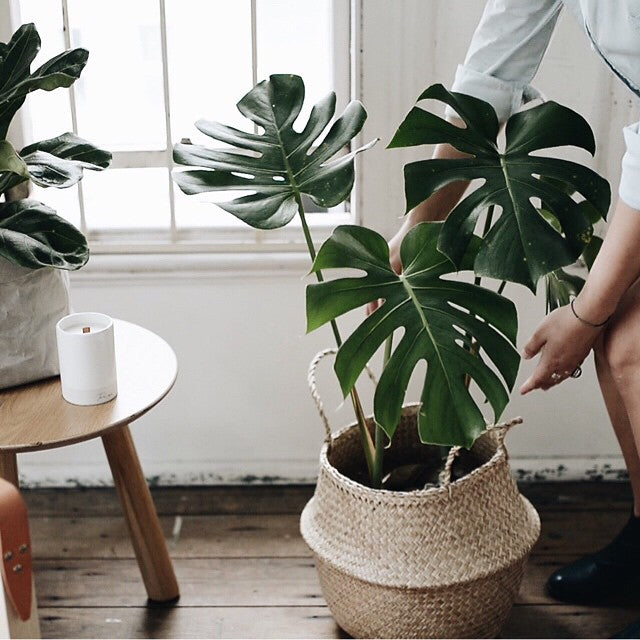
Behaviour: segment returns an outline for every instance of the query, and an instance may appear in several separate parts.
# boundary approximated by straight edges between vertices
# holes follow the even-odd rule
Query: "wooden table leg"
[[[154,601],[163,602],[174,600],[179,597],[179,589],[171,561],[153,502],[127,425],[109,431],[101,437],[111,469],[115,485],[122,507],[138,562],[149,598]]]
[[[16,454],[10,451],[0,452],[0,477],[14,484],[14,486],[19,487],[17,460]]]

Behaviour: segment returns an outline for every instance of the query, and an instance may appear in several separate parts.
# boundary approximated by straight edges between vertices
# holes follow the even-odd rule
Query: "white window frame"
[[[273,252],[302,251],[305,247],[301,229],[295,223],[278,230],[264,231],[222,222],[211,228],[179,229],[176,224],[174,192],[177,186],[169,179],[170,228],[166,230],[133,229],[121,230],[92,230],[87,227],[82,194],[82,181],[78,185],[80,212],[80,229],[87,236],[93,254],[131,254]],[[333,0],[333,56],[335,88],[338,99],[337,110],[338,114],[354,96],[355,60],[353,42],[353,15],[361,0]],[[173,136],[169,111],[169,86],[165,0],[157,0],[159,6],[166,148],[162,150],[114,151],[111,168],[173,168],[172,154]],[[323,241],[337,224],[356,222],[355,196],[345,212],[330,212],[319,215],[312,223],[314,238],[317,242]],[[0,24],[5,25],[3,34],[5,42],[21,23],[19,0],[0,0]],[[249,0],[251,9],[252,70],[254,86],[259,80],[257,73],[257,0]],[[65,48],[71,48],[68,5],[67,0],[50,0],[60,3],[63,19]],[[12,129],[12,137],[19,146],[25,141],[26,117],[22,123],[19,114]],[[73,85],[69,90],[72,130],[77,133],[77,115]]]

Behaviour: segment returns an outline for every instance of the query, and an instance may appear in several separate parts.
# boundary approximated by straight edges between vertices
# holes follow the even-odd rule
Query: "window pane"
[[[332,9],[333,0],[315,0],[311,2],[300,2],[300,0],[257,0],[257,39],[258,79],[262,80],[272,73],[293,73],[301,76],[305,80],[306,94],[305,107],[301,115],[308,115],[312,104],[335,88],[333,74]]]
[[[168,170],[163,168],[128,169],[112,169],[102,172],[85,172],[83,183],[83,190],[87,228],[91,230],[126,229],[170,229],[170,217],[168,183]]]
[[[72,129],[69,95],[68,89],[60,88],[50,92],[36,91],[28,95],[25,104],[20,113],[24,128],[25,144],[56,136]],[[65,50],[63,31],[62,7],[60,2],[48,0],[20,0],[20,18],[22,24],[34,22],[41,38],[42,44],[40,52],[32,64],[32,71],[49,59]]]
[[[72,47],[86,47],[90,53],[88,63],[76,87],[78,134],[111,150],[131,150],[162,149],[166,147],[159,4],[157,0],[68,0]]]
[[[216,206],[215,202],[221,202],[245,195],[247,192],[237,192],[219,193],[213,192],[187,196],[176,185],[175,192],[175,209],[176,225],[179,229],[216,227],[237,228],[248,228],[243,222],[231,214]]]
[[[172,135],[175,142],[186,136],[194,141],[211,143],[210,139],[198,133],[193,124],[200,118],[215,120],[238,127],[245,127],[247,121],[238,113],[235,103],[252,87],[251,18],[249,0],[167,0],[166,6]]]

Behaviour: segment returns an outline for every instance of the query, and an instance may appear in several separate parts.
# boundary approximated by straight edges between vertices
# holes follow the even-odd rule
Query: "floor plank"
[[[225,559],[211,558],[189,559],[175,558],[174,566],[181,590],[179,606],[188,607],[241,606],[248,607],[271,606],[311,606],[323,602],[313,563],[310,558],[239,558]],[[146,595],[135,560],[37,560],[34,566],[38,599],[41,606],[101,607],[143,606],[146,602]]]
[[[43,637],[128,637],[139,638],[256,637],[342,638],[325,605],[309,552],[298,532],[299,513],[313,491],[311,487],[253,487],[177,488],[155,489],[153,493],[183,594],[174,608],[147,608],[146,596],[113,490],[27,491]],[[502,637],[509,638],[605,638],[640,615],[640,599],[630,592],[627,601],[610,608],[577,607],[555,602],[544,594],[544,580],[555,568],[607,543],[625,522],[629,509],[629,493],[627,485],[608,483],[524,484],[523,491],[541,512],[542,535],[532,554],[519,597]]]
[[[554,555],[558,553],[566,553],[583,554],[592,552],[609,543],[612,539],[623,527],[629,516],[629,510],[569,511],[560,509],[540,508],[541,522],[541,534],[533,553],[539,555]]]
[[[161,516],[161,523],[172,556],[176,558],[217,557],[278,557],[293,556],[308,557],[310,553],[299,533],[299,515],[268,515],[255,516],[247,515],[203,516]],[[40,559],[70,558],[80,559],[101,558],[134,558],[133,549],[127,535],[126,526],[122,517],[107,517],[65,518],[32,518],[32,530],[33,546]]]
[[[310,485],[263,485],[251,486],[222,485],[211,487],[170,487],[150,488],[158,515],[232,515],[299,514],[313,494],[314,487]],[[82,517],[120,516],[121,512],[119,503],[112,487],[86,489],[47,489],[23,490],[30,517],[67,517],[75,515]]]
[[[501,634],[501,638],[609,638],[635,620],[640,616],[640,612],[637,607],[595,608],[556,605],[548,606],[521,606],[514,607],[510,617]]]
[[[151,609],[134,607],[118,608],[83,609],[46,607],[40,610],[43,637],[58,638],[302,638],[339,638],[348,637],[337,627],[326,606],[309,607],[266,607],[248,610],[242,607]]]

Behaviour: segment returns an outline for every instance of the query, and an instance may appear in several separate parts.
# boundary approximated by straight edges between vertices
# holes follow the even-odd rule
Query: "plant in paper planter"
[[[460,201],[443,223],[421,223],[406,235],[401,247],[402,275],[393,272],[385,239],[371,230],[350,226],[338,227],[319,250],[312,270],[357,269],[362,274],[314,284],[307,287],[307,319],[311,330],[369,302],[383,300],[375,311],[364,319],[338,350],[334,370],[346,394],[376,351],[385,343],[382,373],[374,396],[374,415],[370,423],[377,443],[390,439],[388,448],[377,447],[373,466],[385,476],[384,489],[397,468],[411,464],[424,467],[440,465],[440,445],[451,445],[438,484],[415,491],[379,491],[356,482],[364,465],[353,426],[332,436],[325,419],[328,439],[322,452],[318,485],[301,518],[301,532],[314,553],[325,597],[337,622],[355,637],[495,637],[507,616],[521,582],[524,563],[539,533],[539,519],[533,507],[520,495],[510,475],[503,439],[512,422],[487,428],[482,410],[488,404],[496,422],[504,409],[518,369],[519,358],[514,348],[517,326],[514,304],[501,295],[506,281],[524,285],[534,292],[540,279],[546,280],[548,307],[560,305],[583,282],[563,269],[581,257],[589,266],[601,243],[593,234],[593,223],[606,214],[610,197],[608,183],[591,170],[576,163],[532,153],[568,144],[595,152],[594,138],[586,121],[573,111],[551,101],[514,115],[507,121],[505,147],[498,145],[499,124],[493,108],[485,102],[432,85],[419,99],[438,99],[453,108],[466,124],[462,129],[417,106],[401,124],[389,147],[448,143],[469,156],[461,159],[435,159],[409,163],[405,168],[407,211],[455,180],[482,180],[480,185]],[[427,362],[420,404],[402,406],[410,376],[421,359]],[[495,293],[481,286],[483,275],[502,282]],[[476,275],[473,284],[450,278],[457,270]]]
[[[80,231],[45,204],[29,197],[29,182],[45,187],[65,188],[76,184],[82,177],[84,169],[101,170],[109,166],[111,155],[72,133],[66,133],[54,138],[33,143],[17,151],[7,138],[11,122],[29,93],[38,90],[51,91],[60,87],[69,87],[77,80],[87,61],[88,53],[84,48],[65,51],[35,69],[30,68],[40,48],[40,39],[34,24],[25,24],[17,30],[8,43],[0,43],[0,192],[4,197],[0,204],[0,315],[3,319],[0,329],[0,388],[57,374],[57,358],[55,348],[55,322],[69,311],[67,280],[59,270],[76,270],[87,262],[89,255],[86,239]]]

